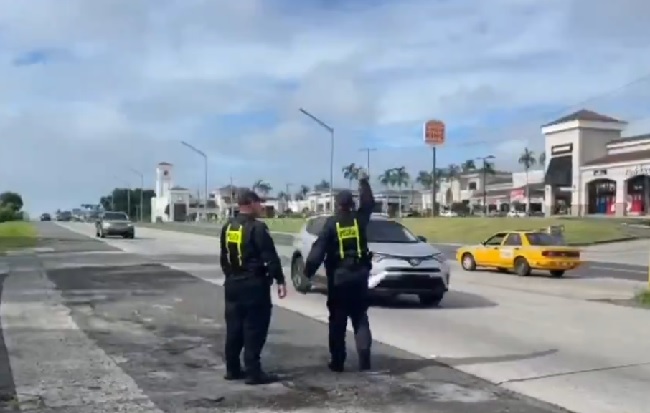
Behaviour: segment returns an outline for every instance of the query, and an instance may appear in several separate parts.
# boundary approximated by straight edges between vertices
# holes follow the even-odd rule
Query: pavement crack
[[[495,383],[500,386],[504,384],[525,382],[544,379],[551,378],[575,375],[586,373],[608,371],[625,368],[645,366],[650,365],[650,362],[643,362],[639,363],[634,363],[612,366],[588,369],[579,370],[566,372],[535,376],[523,378],[511,379]]]

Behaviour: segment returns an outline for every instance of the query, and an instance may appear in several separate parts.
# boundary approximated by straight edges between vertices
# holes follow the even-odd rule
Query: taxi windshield
[[[566,245],[563,235],[553,235],[546,233],[539,232],[537,233],[529,233],[525,234],[528,241],[529,245],[534,246],[561,246]]]

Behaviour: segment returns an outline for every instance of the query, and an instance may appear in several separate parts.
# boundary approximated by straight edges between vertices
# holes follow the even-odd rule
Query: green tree
[[[0,206],[11,210],[15,213],[19,212],[24,206],[22,196],[15,192],[7,191],[0,194]]]
[[[433,181],[431,172],[423,170],[422,170],[420,171],[419,171],[417,176],[415,180],[416,183],[420,184],[423,188],[428,190],[432,189],[432,185]]]
[[[273,190],[272,186],[268,183],[260,179],[255,182],[252,187],[253,191],[258,192],[265,196],[269,196],[267,195]]]
[[[461,164],[460,168],[462,173],[467,173],[476,171],[477,169],[476,165],[474,160],[470,159],[468,160],[467,160]]]
[[[327,180],[323,179],[320,182],[315,185],[314,186],[314,191],[318,192],[322,192],[327,191],[330,189],[330,184]]]
[[[352,182],[359,179],[359,175],[361,170],[355,163],[352,163],[342,168],[343,175],[345,179],[349,181],[349,187],[351,187],[352,186]]]
[[[538,160],[540,165],[544,166],[546,161],[546,154],[545,152],[541,152]]]
[[[101,197],[99,203],[104,210],[113,210],[127,213],[132,219],[140,219],[140,208],[141,194],[142,192],[143,212],[143,217],[146,221],[151,215],[151,199],[155,197],[155,191],[151,189],[144,189],[144,192],[140,189],[115,188],[111,193]]]
[[[518,163],[523,166],[526,174],[526,209],[527,213],[530,209],[529,190],[529,172],[530,168],[534,166],[537,162],[537,159],[535,153],[526,147],[518,159]]]

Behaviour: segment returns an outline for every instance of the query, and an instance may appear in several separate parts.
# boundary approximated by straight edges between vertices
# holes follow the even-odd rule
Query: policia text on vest
[[[352,321],[359,360],[359,366],[362,371],[370,368],[370,349],[372,340],[367,312],[368,306],[368,281],[371,268],[371,255],[368,248],[366,232],[375,203],[374,197],[367,178],[359,180],[359,207],[355,210],[352,195],[349,191],[343,191],[337,195],[337,210],[336,215],[328,219],[312,247],[305,263],[305,276],[311,278],[324,261],[328,287],[327,305],[329,310],[329,346],[331,359],[329,366],[332,371],[338,372],[343,371],[346,354],[345,338],[348,318]]]
[[[262,371],[260,360],[260,355],[267,338],[272,313],[271,288],[274,279],[278,285],[278,296],[283,299],[286,294],[285,280],[280,259],[266,224],[255,219],[253,214],[241,213],[222,228],[220,240],[220,262],[225,278],[225,303],[226,335],[225,354],[227,373],[225,378],[229,380],[246,379],[247,384],[261,384],[275,381],[276,378]],[[241,369],[240,356],[243,349],[245,370]]]

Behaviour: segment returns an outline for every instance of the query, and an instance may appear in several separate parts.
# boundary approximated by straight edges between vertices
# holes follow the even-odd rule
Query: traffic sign
[[[445,126],[444,122],[437,120],[430,120],[425,123],[424,128],[424,141],[427,145],[436,146],[444,144],[446,136]]]

